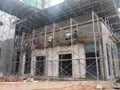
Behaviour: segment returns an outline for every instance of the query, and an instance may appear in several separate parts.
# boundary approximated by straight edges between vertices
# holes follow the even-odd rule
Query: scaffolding
[[[32,30],[32,32],[22,33],[21,38],[21,46],[14,49],[16,50],[20,52],[21,52],[20,58],[20,62],[19,60],[21,66],[18,68],[22,68],[19,71],[19,75],[31,75],[36,78],[42,79],[63,80],[75,80],[88,79],[105,80],[110,72],[111,76],[110,80],[114,80],[113,69],[112,63],[113,61],[112,59],[109,63],[109,66],[105,66],[104,62],[105,63],[108,63],[103,54],[103,47],[104,47],[102,43],[103,37],[105,35],[109,35],[109,33],[104,33],[101,31],[100,20],[98,16],[93,12],[92,11],[92,16],[90,21],[92,28],[90,31],[86,31],[89,27],[83,30],[80,28],[86,23],[80,23],[72,18],[65,22],[63,27],[56,23],[51,24],[53,25],[46,26],[39,31],[41,32],[35,32],[38,30]],[[91,41],[92,43],[93,48],[93,52],[89,53],[88,53],[84,50],[84,46]],[[65,35],[66,31],[72,34],[69,40],[65,40]],[[73,35],[74,31],[77,31],[78,37],[74,38],[73,39]],[[49,36],[52,36],[52,42],[48,42],[48,40],[47,40]],[[106,68],[110,68],[110,71],[108,69]],[[28,71],[27,73],[24,71]],[[84,54],[83,56],[81,55]],[[28,57],[27,59],[25,58]]]
[[[109,17],[110,18],[114,19],[114,17],[109,15],[111,15],[110,12],[112,9],[115,13],[114,3],[112,0],[108,0],[104,1],[105,0],[100,0],[93,2],[91,2],[91,0],[82,1],[78,2],[74,0],[72,0],[73,4],[73,5],[67,0],[63,3],[47,9],[41,10],[36,10],[32,12],[33,8],[32,7],[28,7],[28,9],[23,12],[22,15],[18,16],[19,15],[19,11],[22,11],[25,6],[21,8],[17,9],[18,8],[14,9],[13,10],[14,6],[10,9],[11,15],[14,11],[18,10],[17,15],[20,19],[20,21],[15,22],[16,26],[16,28],[14,40],[14,51],[13,55],[9,55],[11,56],[8,58],[13,60],[14,61],[10,62],[11,67],[8,67],[9,75],[11,71],[11,76],[12,74],[20,76],[33,76],[34,78],[38,78],[44,80],[44,79],[61,80],[83,80],[87,79],[104,80],[108,79],[115,80],[115,77],[119,77],[119,68],[116,67],[117,63],[119,62],[118,59],[116,44],[118,42],[115,37],[111,30],[113,24],[114,23],[109,21]],[[86,22],[78,22],[81,21],[76,19],[73,17],[78,17],[84,14],[84,15],[89,14],[90,14],[91,19],[90,20],[86,20]],[[105,25],[105,26],[109,32],[100,31],[104,28],[102,27],[101,26],[101,20]],[[70,39],[66,40],[65,37],[67,31],[71,34]],[[75,39],[73,36],[75,31],[76,31],[78,36]],[[110,40],[108,39],[109,43],[108,44],[104,43],[106,39],[106,38],[110,38]],[[48,41],[48,37],[51,36],[53,41],[49,42]],[[56,15],[57,9],[58,11],[59,9],[61,14]],[[105,20],[100,19],[99,16],[104,17],[106,22],[103,21]],[[61,22],[59,21],[64,21],[63,25],[56,22]],[[86,47],[90,49],[91,52],[87,52]],[[7,1],[3,4],[7,6]],[[104,3],[104,7],[101,7],[102,3]],[[86,25],[87,28],[81,27],[85,25]],[[41,26],[40,30],[39,31],[38,27]],[[3,11],[6,11],[5,6]],[[104,13],[109,12],[108,15]],[[91,25],[92,29],[89,29]],[[107,5],[110,7],[105,7]],[[60,9],[61,6],[65,6],[61,8]],[[113,55],[112,57],[112,53],[114,53]],[[20,2],[15,2],[18,3]],[[98,9],[97,7],[98,4]],[[92,15],[91,13],[92,10]],[[87,18],[82,18],[85,19]],[[92,46],[89,45],[91,44]]]

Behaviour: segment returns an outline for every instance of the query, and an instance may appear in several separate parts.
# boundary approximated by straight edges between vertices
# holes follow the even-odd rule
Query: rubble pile
[[[17,76],[1,76],[0,78],[0,82],[19,82],[23,80],[21,79]]]

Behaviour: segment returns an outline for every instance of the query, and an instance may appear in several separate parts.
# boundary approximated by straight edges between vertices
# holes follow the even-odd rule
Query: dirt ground
[[[40,82],[30,82],[32,83],[28,82],[22,82],[24,83],[20,82],[22,83],[18,82],[13,82],[15,83],[11,82],[5,83],[7,82],[3,83],[5,82],[1,83],[0,84],[0,90],[96,90],[95,87],[86,85],[79,85],[81,84],[76,85],[72,83],[57,83],[53,82],[55,83],[51,82],[42,82],[44,83]]]
[[[114,87],[114,83],[111,81],[47,81],[49,80],[45,81],[37,81],[31,78],[26,78],[26,79],[22,77],[23,78],[20,78],[16,76],[12,76],[8,77],[1,77],[0,80],[0,90],[114,90],[113,87]],[[97,87],[103,88],[105,89],[97,89]],[[120,89],[116,89],[119,90],[120,90]]]
[[[47,81],[39,81],[41,82],[37,81],[33,81],[35,82],[0,82],[0,90],[99,90],[97,89],[96,89],[96,85],[94,84],[98,84],[97,83],[93,81],[94,82],[85,81],[87,82],[75,81],[53,81],[55,82]],[[110,83],[107,85],[109,86],[104,86],[104,88],[107,88],[103,90],[113,90],[112,88],[112,84]],[[101,82],[101,84],[105,85],[106,82]]]

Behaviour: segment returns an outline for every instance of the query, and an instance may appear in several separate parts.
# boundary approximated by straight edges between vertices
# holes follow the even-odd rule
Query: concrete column
[[[85,49],[83,44],[79,45],[79,52],[80,64],[80,74],[81,78],[85,78],[86,76],[86,61],[85,57],[86,59],[85,54]]]
[[[54,54],[53,59],[54,57],[53,62],[53,75],[54,77],[58,77],[59,75],[59,57],[57,51],[58,49],[59,51],[59,47],[55,47],[57,48],[54,48],[54,52],[53,56]]]
[[[59,62],[57,58],[55,61],[53,59],[53,77],[58,77],[59,75]]]
[[[108,61],[106,48],[106,43],[104,43],[104,38],[103,40],[103,50],[104,54],[103,52],[104,59],[104,63],[105,75],[105,79],[108,79],[106,80],[110,79],[109,75],[108,66]]]
[[[80,78],[80,62],[79,64],[80,60],[78,58],[78,50],[77,47],[75,51],[73,51],[72,60],[72,72],[73,78]]]
[[[73,58],[72,63],[72,73],[73,71],[72,75],[73,73],[73,78],[85,78],[86,72],[86,68],[85,55],[84,46],[81,44],[77,45],[72,46],[74,47],[73,50],[72,60]]]
[[[23,52],[22,59],[21,58],[22,62],[21,66],[22,64],[21,71],[21,75],[23,76],[24,75],[25,63],[26,54],[27,53]]]
[[[53,53],[52,48],[48,48],[48,50],[47,48],[48,52],[47,56],[48,54],[47,61],[47,76],[54,77],[58,77],[59,75],[58,71],[59,73],[59,64],[57,63],[59,63],[58,59],[59,61],[58,57],[58,53],[57,55],[56,50],[54,50],[54,51]],[[55,48],[54,49],[57,49],[59,47]]]
[[[31,60],[31,75],[34,76],[35,75],[36,63],[36,58],[35,51],[32,51]]]
[[[73,50],[72,53],[73,51],[72,55],[73,53],[72,58],[72,77],[75,78],[80,78],[80,62],[78,50],[78,45],[74,45],[76,46],[72,46]],[[73,47],[74,47],[74,48],[73,49]]]
[[[52,49],[50,48],[48,48],[47,51],[48,52],[47,57],[47,76],[52,76],[52,71],[53,73],[52,69],[53,63],[52,64],[53,60],[52,55],[53,57],[52,53]]]
[[[119,69],[119,66],[117,53],[117,48],[118,47],[114,46],[114,62],[115,74],[116,77],[119,77],[119,71],[120,73]]]
[[[109,34],[105,35],[103,34],[102,38],[103,50],[104,64],[105,74],[105,78],[106,80],[110,79],[109,72],[108,67],[109,69],[108,64],[108,60],[107,56],[106,45],[108,42],[107,43]],[[108,29],[102,24],[104,23],[101,23],[102,29],[102,33],[107,33]],[[109,33],[109,32],[108,31],[108,33]]]
[[[103,49],[102,42],[100,42],[99,47],[99,51],[100,49],[99,53],[100,61],[100,65],[101,77],[104,81],[105,77],[104,74],[105,76],[104,69],[104,63],[103,59],[104,61],[103,56]]]
[[[115,70],[113,68],[114,58],[112,54],[114,54],[112,50],[112,45],[109,45],[108,48],[109,59],[110,65],[109,63],[110,73],[111,75],[110,76],[112,81],[114,78],[113,70]],[[110,43],[110,42],[109,41],[109,43]]]
[[[117,77],[120,77],[120,69],[119,62],[118,53],[118,49],[116,45],[115,47],[116,56],[117,64],[117,69],[118,67],[117,74],[118,74]]]
[[[46,58],[45,63],[45,73],[44,71],[45,76],[48,76],[48,60],[47,51],[45,56],[46,56],[45,60]]]
[[[54,61],[50,60],[47,60],[47,76],[52,77],[52,73],[53,71],[52,68],[53,70],[52,65],[53,65],[52,62]]]

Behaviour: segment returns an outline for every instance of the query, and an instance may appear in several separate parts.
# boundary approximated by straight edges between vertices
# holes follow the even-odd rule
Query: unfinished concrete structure
[[[114,79],[115,77],[119,77],[119,68],[117,52],[117,48],[116,43],[118,42],[116,38],[107,26],[107,25],[102,18],[101,20],[93,11],[92,14],[69,19],[58,23],[54,23],[50,25],[36,29],[32,30],[29,34],[24,32],[23,31],[21,35],[18,35],[22,42],[18,44],[22,44],[21,48],[16,46],[15,50],[18,50],[17,53],[22,53],[21,58],[18,59],[21,60],[21,64],[19,73],[22,75],[26,75],[38,76],[41,78],[48,78],[59,79],[63,78],[65,79],[69,78],[74,79],[86,79],[84,78],[92,79],[90,78],[99,79]],[[70,31],[73,34],[76,29],[78,33],[78,38],[72,38],[69,40],[65,40],[65,35],[66,31]],[[53,42],[49,43],[48,38],[51,34],[53,38]],[[82,21],[82,19],[84,16],[88,17]]]
[[[2,10],[8,13],[16,16],[20,19],[15,22],[16,26],[15,37],[14,54],[13,54],[11,70],[11,74],[16,74],[21,76],[28,75],[45,79],[51,78],[54,79],[74,79],[72,80],[86,79],[109,80],[109,79],[114,80],[115,78],[120,76],[119,71],[119,63],[118,59],[117,46],[118,41],[111,28],[118,29],[120,25],[114,25],[119,19],[119,17],[115,4],[114,0],[66,0],[62,3],[52,7],[41,10],[35,9],[32,7],[24,5],[18,1],[9,1],[9,0],[5,2],[3,1],[0,2],[3,6],[1,5]],[[78,38],[72,38],[69,40],[65,40],[65,34],[68,30],[72,35],[76,29],[78,33]],[[9,6],[15,4],[17,5],[9,9],[4,6],[9,2]],[[53,38],[53,42],[49,43],[47,37],[51,35]]]

